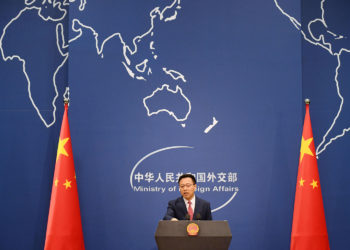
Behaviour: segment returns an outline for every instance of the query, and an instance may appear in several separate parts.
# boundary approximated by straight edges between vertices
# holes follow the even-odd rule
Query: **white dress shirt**
[[[191,201],[191,206],[194,214],[195,208],[195,194],[190,201]],[[186,205],[186,208],[188,212],[189,203],[188,205],[188,200],[184,198],[183,198]],[[195,218],[195,215],[194,216]]]

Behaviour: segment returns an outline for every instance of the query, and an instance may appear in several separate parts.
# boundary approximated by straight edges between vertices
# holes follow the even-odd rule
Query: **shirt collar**
[[[191,201],[191,204],[194,204],[195,202],[195,194],[190,201]],[[188,205],[188,200],[183,197],[185,204]]]

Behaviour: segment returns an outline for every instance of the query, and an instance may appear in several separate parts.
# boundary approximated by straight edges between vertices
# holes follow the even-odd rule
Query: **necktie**
[[[188,206],[189,204],[188,209],[188,213],[190,216],[190,220],[194,219],[193,218],[193,210],[191,204],[193,203],[190,201],[188,201]]]

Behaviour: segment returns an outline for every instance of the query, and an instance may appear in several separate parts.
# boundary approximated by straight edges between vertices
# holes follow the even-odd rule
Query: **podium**
[[[185,250],[189,249],[194,250],[227,250],[230,244],[232,236],[229,226],[227,221],[205,221],[207,220],[199,221],[190,221],[186,220],[178,221],[170,221],[159,221],[157,229],[155,234],[155,238],[159,250]],[[196,223],[199,227],[199,231],[197,236],[188,236],[187,229],[187,225],[192,222]]]

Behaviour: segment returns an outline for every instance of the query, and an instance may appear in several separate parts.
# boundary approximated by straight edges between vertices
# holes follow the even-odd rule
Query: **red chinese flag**
[[[303,130],[298,171],[294,208],[290,250],[330,250],[325,217],[322,197],[318,170],[313,136],[309,111],[309,104],[306,104],[306,111]]]
[[[46,235],[45,250],[59,250],[67,249],[76,250],[85,249],[84,244],[80,212],[77,185],[72,150],[70,133],[67,113],[69,105],[65,104],[65,108],[60,135],[57,153],[54,177],[53,182],[48,221]]]

